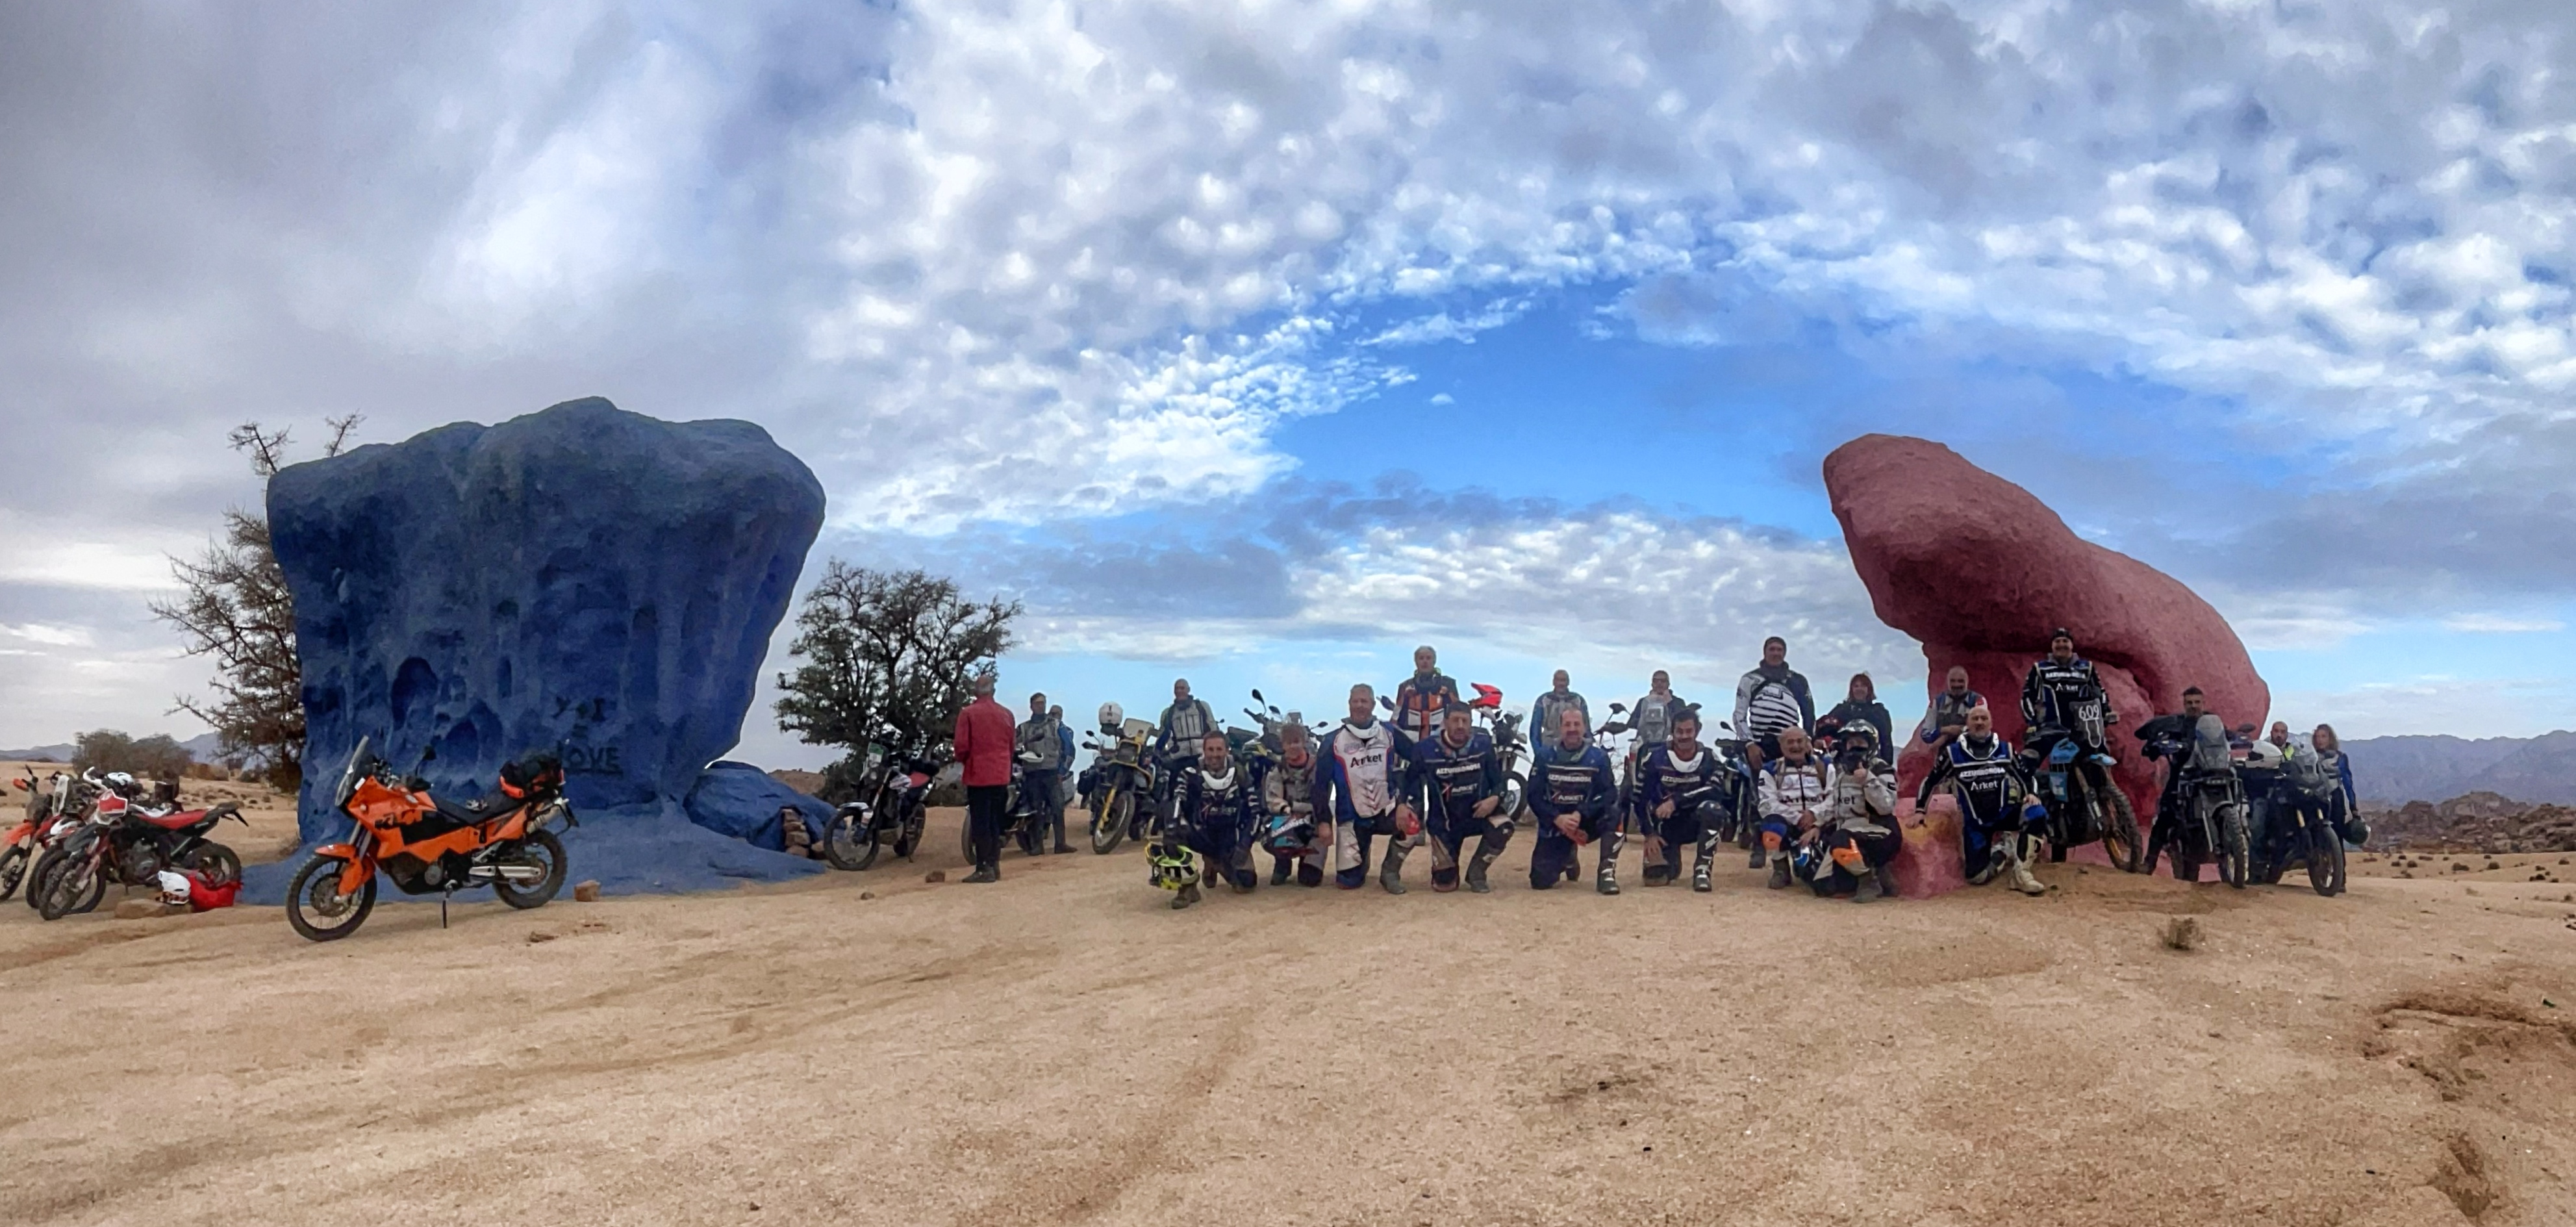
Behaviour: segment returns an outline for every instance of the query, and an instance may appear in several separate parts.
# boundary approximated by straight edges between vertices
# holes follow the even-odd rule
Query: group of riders
[[[1489,686],[1467,700],[1427,646],[1414,652],[1415,672],[1385,698],[1366,682],[1350,688],[1346,718],[1316,735],[1295,712],[1262,717],[1263,730],[1228,729],[1182,679],[1151,731],[1155,803],[1131,819],[1175,908],[1192,907],[1217,883],[1245,893],[1259,885],[1258,856],[1271,857],[1270,885],[1364,887],[1373,869],[1383,890],[1402,895],[1407,859],[1425,849],[1434,891],[1490,891],[1489,872],[1526,816],[1534,830],[1529,886],[1540,891],[1581,880],[1582,852],[1592,849],[1595,890],[1618,895],[1618,863],[1627,840],[1642,839],[1645,886],[1683,881],[1685,847],[1692,889],[1707,892],[1723,846],[1742,848],[1775,890],[1804,884],[1818,895],[1867,902],[1897,893],[1891,867],[1901,849],[1892,724],[1867,675],[1854,676],[1846,700],[1819,717],[1806,679],[1788,666],[1786,641],[1774,636],[1738,685],[1732,717],[1711,727],[1657,670],[1645,695],[1598,724],[1562,669],[1530,708],[1530,743]],[[2123,821],[2135,871],[2136,826],[2118,797],[2120,819],[2087,831],[2050,812],[2067,798],[2042,784],[2086,756],[2108,768],[2107,727],[2118,720],[2096,670],[2062,628],[2027,673],[2019,703],[2028,744],[2012,747],[1963,669],[1952,669],[1914,734],[1934,759],[1915,799],[1955,798],[1969,883],[2003,882],[2028,895],[2045,891],[2031,870],[2041,853],[2063,860],[2067,843],[2116,840]],[[2171,760],[2170,780],[2144,860],[2171,843],[2180,875],[2185,782],[2210,763],[2205,742],[2216,722],[2192,688],[2182,710],[2137,729],[2148,754]],[[2289,747],[2287,726],[2278,724],[2250,761],[2256,771],[2320,773],[2340,784],[2327,808],[2344,839],[2362,838],[2332,730],[2320,727],[2313,747]],[[2256,786],[2245,818],[2276,864],[2282,851],[2260,833],[2270,789]],[[2248,743],[2221,730],[2219,759],[2247,779]],[[1109,703],[1101,710],[1103,734],[1146,731]],[[1097,765],[1079,786],[1099,823]],[[1614,763],[1612,747],[1623,733],[1634,735]]]

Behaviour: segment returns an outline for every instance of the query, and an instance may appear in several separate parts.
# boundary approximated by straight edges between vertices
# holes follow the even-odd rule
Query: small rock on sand
[[[941,870],[932,870],[925,874],[924,881],[928,883],[943,883],[947,880],[945,872]]]
[[[600,884],[595,880],[585,880],[574,887],[573,897],[576,902],[586,903],[595,902],[600,898]]]

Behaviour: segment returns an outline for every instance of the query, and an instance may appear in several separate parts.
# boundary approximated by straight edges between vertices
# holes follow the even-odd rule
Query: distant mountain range
[[[2464,739],[2445,735],[2389,737],[2351,740],[2344,745],[2354,772],[2356,790],[2364,801],[2398,804],[2414,801],[2439,802],[2481,790],[2530,804],[2576,804],[2576,731],[2558,731],[2531,738]]]
[[[0,761],[51,761],[69,763],[76,748],[71,742],[23,749],[0,750]],[[198,762],[215,762],[218,740],[215,733],[211,731],[178,743]]]

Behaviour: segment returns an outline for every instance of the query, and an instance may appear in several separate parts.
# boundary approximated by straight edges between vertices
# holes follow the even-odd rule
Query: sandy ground
[[[434,905],[386,904],[352,940],[308,945],[270,908],[136,922],[84,916],[45,926],[20,905],[0,906],[0,999],[13,1043],[0,1093],[0,1224],[62,1223],[1122,1223],[2321,1224],[2576,1224],[2576,908],[2560,885],[2362,875],[2336,900],[2294,885],[2243,892],[2054,865],[2043,899],[1986,890],[1864,906],[1766,890],[1737,863],[1712,896],[1629,885],[1623,897],[1527,890],[1521,840],[1491,896],[1269,889],[1173,914],[1133,853],[1007,859],[1001,885],[925,884],[928,869],[959,876],[952,812],[938,814],[919,862],[732,895],[461,908],[443,932]],[[2196,920],[2205,939],[2186,954],[2157,938],[2172,917]]]

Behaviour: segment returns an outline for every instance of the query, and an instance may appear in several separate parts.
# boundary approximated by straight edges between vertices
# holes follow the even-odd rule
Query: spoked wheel
[[[894,841],[893,850],[896,856],[909,860],[917,848],[924,831],[926,816],[923,807],[913,806],[901,820],[901,828]]]
[[[98,863],[90,857],[70,857],[57,850],[38,860],[30,877],[30,897],[43,921],[51,921],[94,910],[104,898],[107,880]]]
[[[238,855],[226,845],[207,841],[191,850],[180,862],[180,868],[194,871],[211,885],[220,887],[241,880],[242,866]]]
[[[825,828],[822,843],[823,856],[834,868],[847,871],[863,870],[871,866],[879,854],[880,846],[874,836],[871,820],[866,816],[843,811],[835,816]]]
[[[30,862],[27,848],[21,844],[0,851],[0,901],[4,901],[13,895],[26,877]]]
[[[298,869],[287,892],[286,909],[290,925],[298,935],[315,942],[337,940],[355,932],[370,914],[377,892],[377,884],[372,872],[357,891],[347,896],[340,895],[337,886],[345,861],[314,855]]]
[[[1134,799],[1132,792],[1120,787],[1104,801],[1095,801],[1092,810],[1090,841],[1094,853],[1105,855],[1114,851],[1125,838],[1132,818]]]
[[[2231,887],[2242,889],[2252,877],[2250,839],[2243,806],[2231,803],[2221,806],[2217,815],[2221,877]]]
[[[495,866],[525,868],[534,865],[541,873],[532,879],[514,880],[505,876],[496,877],[493,884],[496,895],[512,908],[524,910],[543,906],[559,893],[567,875],[567,864],[563,848],[552,832],[540,830],[527,834],[514,849],[495,859]]]
[[[2345,884],[2345,855],[2340,836],[2327,821],[2311,821],[2306,826],[2306,866],[2312,887],[2319,896],[2330,896],[2341,893]]]
[[[2091,804],[2101,825],[2101,840],[2105,852],[2115,867],[2129,873],[2145,873],[2141,843],[2133,808],[2124,793],[2103,779],[2098,788],[2091,789]]]

